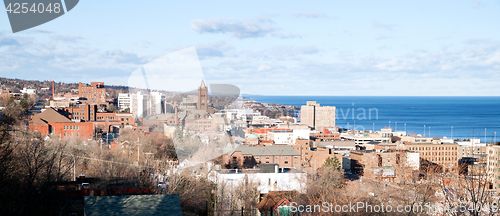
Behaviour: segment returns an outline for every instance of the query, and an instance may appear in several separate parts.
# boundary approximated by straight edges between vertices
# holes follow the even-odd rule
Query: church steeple
[[[206,86],[204,81],[203,79],[199,88],[204,89],[206,88]]]
[[[198,98],[197,109],[202,109],[206,111],[208,110],[208,89],[205,84],[204,80],[202,80],[201,84],[198,89]]]

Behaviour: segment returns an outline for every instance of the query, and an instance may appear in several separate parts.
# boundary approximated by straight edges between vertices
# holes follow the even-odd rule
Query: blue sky
[[[396,95],[400,96],[429,95],[500,96],[500,1],[355,1],[253,1],[249,2],[209,1],[172,2],[160,1],[94,1],[82,0],[72,11],[57,19],[29,30],[12,34],[6,13],[0,13],[0,77],[77,82],[103,81],[109,84],[127,84],[128,76],[141,65],[166,54],[192,46],[196,47],[204,75],[208,83],[223,83],[236,85],[246,94],[279,95]]]

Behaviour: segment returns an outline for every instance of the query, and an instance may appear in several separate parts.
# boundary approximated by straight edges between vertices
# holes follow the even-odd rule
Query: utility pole
[[[137,143],[138,151],[137,156],[138,160],[137,158],[138,164],[138,170],[140,173],[140,168],[139,164],[140,160],[140,145],[142,144],[139,143],[140,141],[139,137]]]
[[[76,181],[76,161],[74,156],[71,152],[63,151],[69,154],[73,157],[73,163],[74,161],[73,166],[73,172],[74,176],[73,181]]]

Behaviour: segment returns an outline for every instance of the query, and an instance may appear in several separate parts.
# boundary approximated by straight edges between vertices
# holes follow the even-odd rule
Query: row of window
[[[64,130],[79,130],[79,126],[77,125],[75,126],[71,125],[69,126],[64,126]]]
[[[423,150],[457,150],[457,147],[411,147],[408,149],[413,150],[418,150],[416,151]]]
[[[434,155],[440,155],[438,156],[445,155],[445,156],[452,155],[457,155],[457,152],[425,152],[421,153],[425,156]]]
[[[113,120],[116,118],[114,117],[105,117],[108,119]],[[95,118],[99,119],[103,119],[105,118],[101,116],[99,116]],[[123,117],[122,120],[123,122]]]
[[[457,158],[455,157],[430,157],[432,158],[428,158],[426,159],[434,162],[437,161],[457,161]]]
[[[260,159],[260,156],[255,156],[255,159]],[[279,159],[279,156],[275,156],[275,159]],[[269,159],[271,157],[267,156],[266,155],[266,159]],[[299,156],[294,156],[295,159],[299,158],[297,157]],[[288,156],[285,156],[285,159],[288,159]],[[237,157],[232,157],[235,158]]]
[[[67,133],[65,131],[64,133],[64,137],[67,137]],[[70,137],[73,137],[73,132],[71,132],[70,135]],[[79,137],[79,133],[77,131],[76,136],[77,137]]]

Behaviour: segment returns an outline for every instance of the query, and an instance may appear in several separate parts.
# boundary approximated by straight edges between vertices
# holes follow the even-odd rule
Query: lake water
[[[424,135],[424,124],[425,126],[425,136],[440,137],[451,137],[453,128],[453,138],[480,138],[484,143],[486,130],[486,142],[492,142],[495,138],[495,132],[500,132],[500,97],[421,97],[377,96],[267,96],[245,95],[253,100],[263,103],[271,103],[302,106],[308,101],[315,101],[323,106],[336,106],[336,125],[342,128],[347,128],[351,129],[355,126],[359,130],[379,130],[389,125],[399,131],[404,131],[406,126],[406,131]]]

